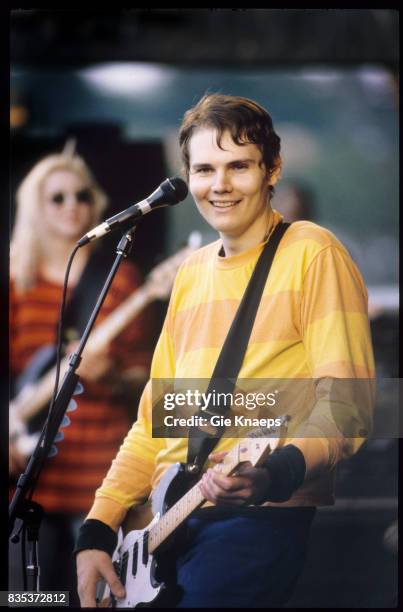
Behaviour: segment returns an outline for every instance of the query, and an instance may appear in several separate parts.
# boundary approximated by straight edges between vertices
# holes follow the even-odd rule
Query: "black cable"
[[[81,246],[76,245],[73,250],[69,258],[66,270],[64,283],[62,300],[60,309],[58,330],[57,337],[56,367],[56,374],[54,390],[46,424],[46,426],[53,409],[57,394],[59,382],[60,370],[62,335],[63,321],[66,303],[66,299],[68,284],[68,280],[72,263],[76,253]]]
[[[23,590],[27,592],[27,579],[26,556],[26,531],[25,522],[22,527],[21,538],[21,555],[23,579]]]
[[[71,267],[76,253],[81,246],[76,245],[70,255],[66,269],[64,281],[62,297],[59,314],[59,321],[57,331],[56,366],[56,372],[54,389],[48,412],[42,433],[41,440],[45,438],[48,432],[49,423],[50,423],[59,385],[61,355],[62,337],[63,321],[65,312],[68,281]],[[47,457],[44,456],[38,466],[37,471],[32,480],[32,483],[26,499],[31,500],[37,483],[39,474],[42,470],[43,465]]]

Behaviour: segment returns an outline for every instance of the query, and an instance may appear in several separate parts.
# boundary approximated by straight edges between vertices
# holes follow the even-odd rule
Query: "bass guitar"
[[[53,393],[56,371],[56,367],[52,367],[39,380],[35,380],[41,371],[52,363],[53,346],[40,349],[28,366],[28,374],[23,375],[24,383],[21,390],[10,403],[9,418],[9,436],[19,452],[27,457],[31,455],[38,441],[39,433],[30,431],[30,423],[35,422],[36,430],[42,426],[46,416],[47,408]],[[155,267],[147,277],[145,283],[110,314],[105,320],[92,330],[86,348],[88,352],[95,353],[106,348],[115,337],[151,302],[158,299],[167,299],[171,291],[176,273],[180,265],[190,253],[201,246],[201,234],[197,232],[192,232],[189,237],[187,246]],[[60,382],[68,370],[70,356],[66,356],[61,362],[60,369]],[[37,417],[43,412],[43,420]]]

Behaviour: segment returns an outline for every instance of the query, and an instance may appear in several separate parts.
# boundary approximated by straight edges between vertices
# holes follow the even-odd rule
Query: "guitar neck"
[[[202,504],[205,500],[199,488],[197,483],[177,502],[164,514],[156,525],[150,529],[148,543],[149,552],[152,553],[163,543],[196,508]]]
[[[117,308],[99,325],[90,334],[87,345],[86,350],[95,352],[100,350],[107,346],[126,326],[130,320],[137,316],[153,298],[146,284],[136,291]],[[22,392],[21,399],[19,396],[11,402],[11,406],[16,409],[20,418],[24,420],[28,420],[37,414],[51,399],[53,392],[56,373],[56,366],[45,374],[34,386],[35,392],[33,393],[27,388],[26,395]],[[60,385],[69,367],[69,355],[61,360],[60,369]],[[82,358],[85,359],[85,352]]]
[[[96,352],[108,346],[111,341],[125,328],[130,321],[134,318],[152,301],[153,297],[146,284],[138,289],[109,315],[101,324],[94,328],[88,340],[87,349],[92,352]]]

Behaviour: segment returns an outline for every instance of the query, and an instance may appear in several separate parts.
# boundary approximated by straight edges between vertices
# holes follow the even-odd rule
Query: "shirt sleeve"
[[[322,249],[315,257],[309,266],[304,277],[300,316],[303,341],[316,392],[316,401],[309,416],[291,442],[304,453],[306,465],[306,480],[334,468],[339,460],[350,456],[357,451],[371,430],[375,371],[368,315],[368,296],[363,280],[356,266],[346,250],[341,246],[330,245]]]

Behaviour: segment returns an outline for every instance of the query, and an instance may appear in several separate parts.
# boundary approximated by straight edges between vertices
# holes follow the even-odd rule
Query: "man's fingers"
[[[78,591],[82,607],[96,607],[96,602],[97,584],[102,579],[107,582],[113,595],[118,598],[125,597],[125,591],[115,571],[111,558],[106,552],[93,549],[87,549],[78,553],[76,560],[77,564],[78,586]]]
[[[251,494],[250,489],[243,489],[236,491],[225,491],[210,481],[204,480],[200,485],[201,492],[206,499],[216,504],[245,505]]]
[[[238,476],[230,476],[232,477],[225,476],[218,472],[212,470],[207,473],[207,480],[211,481],[214,485],[222,489],[227,492],[235,492],[250,487],[250,482],[249,478],[240,475]]]
[[[227,451],[221,451],[219,452],[211,453],[208,457],[208,459],[216,463],[221,463],[226,455],[228,454]]]
[[[125,596],[125,590],[117,575],[115,571],[112,563],[103,565],[102,569],[103,575],[105,579],[108,583],[112,592],[115,597],[122,598]]]
[[[203,476],[201,482],[201,489],[207,493],[207,497],[211,499],[212,496],[219,496],[221,497],[226,496],[231,497],[240,493],[248,494],[251,488],[249,479],[240,477],[227,477],[213,471],[209,471]]]

